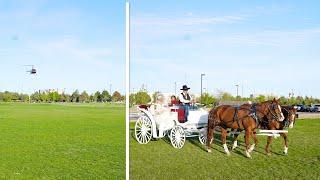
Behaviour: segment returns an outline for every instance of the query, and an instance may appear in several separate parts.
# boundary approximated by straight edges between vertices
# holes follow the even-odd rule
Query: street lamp
[[[201,92],[200,96],[201,94],[200,98],[200,102],[202,105],[202,94],[203,88],[202,90],[203,80],[203,76],[205,76],[205,74],[201,74]]]
[[[237,94],[236,98],[238,99],[239,93],[239,85],[237,84],[235,85],[237,89]]]
[[[177,96],[176,90],[177,86],[177,82],[173,83],[175,84],[175,96]]]

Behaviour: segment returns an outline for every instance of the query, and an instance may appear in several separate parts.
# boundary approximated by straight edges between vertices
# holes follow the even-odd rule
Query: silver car
[[[313,104],[310,109],[311,109],[312,112],[320,112],[320,104]]]

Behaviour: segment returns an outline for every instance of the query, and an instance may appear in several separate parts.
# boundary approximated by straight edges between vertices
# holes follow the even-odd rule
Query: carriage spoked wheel
[[[199,140],[202,145],[206,145],[207,141],[207,128],[202,128],[201,130],[200,128],[199,136]],[[211,142],[212,144],[213,139],[212,137]]]
[[[199,140],[202,145],[205,145],[207,140],[207,129],[206,128],[202,128],[201,130],[200,128],[199,136]]]
[[[136,122],[135,127],[135,136],[137,141],[141,144],[146,144],[151,140],[152,136],[152,123],[150,119],[146,116],[142,115],[144,116],[140,116]]]
[[[178,148],[179,149],[183,147],[186,139],[185,132],[181,126],[174,126],[174,129],[173,127],[170,133],[170,139],[171,143],[174,148]]]

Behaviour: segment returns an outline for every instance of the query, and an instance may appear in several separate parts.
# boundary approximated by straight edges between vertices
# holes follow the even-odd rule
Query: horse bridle
[[[288,118],[285,118],[284,121],[284,127],[288,127],[290,123]],[[283,109],[288,113],[288,117],[292,116],[294,113],[290,112],[292,111],[285,108],[281,108]],[[295,124],[295,120],[293,120],[294,125]]]
[[[275,106],[278,106],[274,104],[270,105],[268,105],[268,111],[269,109],[267,116],[270,112],[272,116],[272,119],[270,120],[277,120],[277,122],[280,118],[279,119],[278,114],[273,112],[274,110],[275,112],[276,107],[275,109]],[[273,111],[271,111],[270,106],[272,106],[272,109]]]

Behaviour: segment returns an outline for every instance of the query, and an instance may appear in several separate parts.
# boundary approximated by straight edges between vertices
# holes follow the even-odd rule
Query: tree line
[[[121,92],[116,91],[111,95],[108,91],[104,90],[102,92],[98,91],[92,94],[89,94],[85,91],[81,92],[81,93],[77,90],[75,90],[72,94],[64,93],[60,93],[56,91],[37,91],[33,93],[29,96],[28,94],[19,93],[6,91],[4,92],[0,92],[0,102],[55,102],[72,102],[79,103],[100,102],[124,102],[125,100],[125,96],[120,93]]]
[[[249,97],[233,96],[231,93],[221,91],[214,95],[208,93],[204,93],[203,92],[202,97],[195,97],[191,95],[192,96],[196,103],[198,103],[202,104],[206,106],[214,106],[219,105],[220,102],[232,101],[237,102],[249,102],[247,101],[256,102],[261,102],[275,98],[272,96],[259,95],[255,97]],[[320,99],[312,97],[307,96],[303,97],[302,96],[292,97],[289,98],[281,95],[280,100],[281,104],[286,105],[294,105],[301,104],[305,105],[318,104],[320,103]],[[151,98],[154,102],[159,92],[156,92],[152,94],[152,98],[151,97],[148,93],[147,91],[140,91],[136,93],[131,93],[129,97],[130,105],[131,106],[139,104],[146,104],[151,103]]]
[[[211,94],[205,93],[202,96],[202,104],[207,105],[205,106],[216,105],[220,103],[218,102],[229,101],[249,102],[249,101],[257,103],[273,99],[275,97],[271,95],[259,95],[255,97],[250,97],[232,96],[230,93],[226,92],[220,92],[215,96]],[[318,98],[311,97],[307,96],[303,97],[302,96],[290,97],[280,96],[279,100],[282,105],[294,105],[301,104],[305,105],[318,104],[320,103],[320,99]],[[197,98],[197,102],[201,101],[201,97]]]

